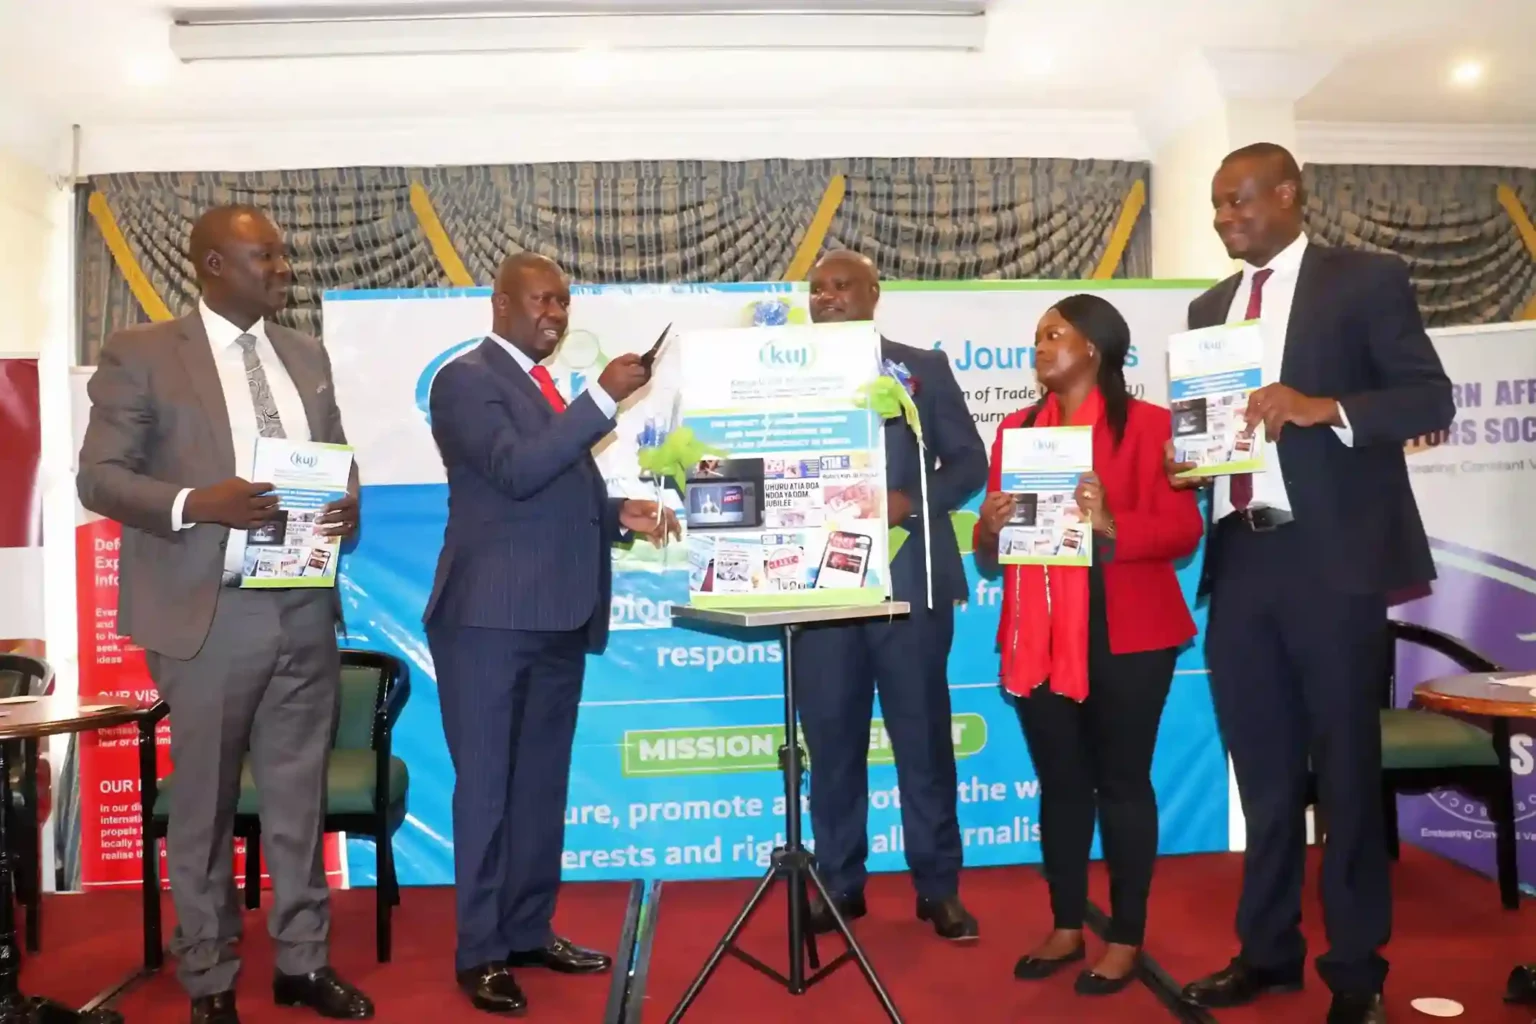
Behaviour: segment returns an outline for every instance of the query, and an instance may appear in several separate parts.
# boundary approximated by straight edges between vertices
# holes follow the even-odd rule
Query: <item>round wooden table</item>
[[[1421,683],[1415,688],[1414,697],[1417,704],[1430,710],[1484,717],[1490,719],[1494,746],[1506,763],[1510,755],[1510,722],[1514,719],[1536,719],[1536,673],[1505,672],[1450,676]],[[1516,966],[1510,974],[1505,995],[1506,1002],[1525,1004],[1536,1003],[1536,963]]]
[[[23,697],[0,699],[0,812],[11,807],[9,767],[6,761],[6,742],[64,734],[94,731],[136,721],[149,710],[150,705],[107,698],[80,700],[74,697]],[[104,1008],[82,1013],[42,998],[22,996],[19,986],[20,950],[16,939],[11,874],[11,859],[5,825],[8,814],[0,813],[0,1024],[22,1024],[84,1022],[91,1024],[121,1024],[122,1015]]]

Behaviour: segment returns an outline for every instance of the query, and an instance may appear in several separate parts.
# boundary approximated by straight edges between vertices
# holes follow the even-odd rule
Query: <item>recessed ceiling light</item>
[[[1476,60],[1464,60],[1456,64],[1453,68],[1451,78],[1454,83],[1461,86],[1471,86],[1477,84],[1483,77],[1485,70],[1483,62]]]

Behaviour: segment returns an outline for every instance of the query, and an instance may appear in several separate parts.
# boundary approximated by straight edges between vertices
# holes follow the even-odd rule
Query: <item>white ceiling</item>
[[[960,110],[1091,109],[1139,114],[1178,95],[1171,86],[1211,51],[1278,49],[1307,54],[1322,77],[1298,102],[1298,116],[1311,121],[1342,121],[1536,124],[1536,0],[1056,0],[994,0],[985,52],[970,54],[687,53],[521,54],[180,65],[169,53],[167,0],[0,0],[0,104],[10,103],[9,119],[93,128],[135,122],[217,122],[226,129],[253,121],[507,112],[558,115],[567,111],[802,111],[913,108]],[[1485,62],[1485,79],[1472,89],[1451,84],[1450,68],[1469,57]],[[314,5],[318,0],[244,0],[289,6]],[[227,6],[231,0],[184,0],[181,6]],[[445,0],[415,0],[422,8]]]

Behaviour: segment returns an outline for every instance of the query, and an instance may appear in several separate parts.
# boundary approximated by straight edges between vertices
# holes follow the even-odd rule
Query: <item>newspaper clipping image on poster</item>
[[[341,545],[339,539],[325,536],[318,525],[325,506],[347,494],[354,450],[349,446],[263,437],[257,439],[253,467],[253,479],[270,482],[279,499],[277,516],[246,531],[241,588],[334,588]]]
[[[690,601],[703,607],[761,607],[877,603],[889,594],[883,434],[878,416],[857,404],[856,392],[879,374],[879,335],[870,323],[699,331],[682,336],[681,420],[708,449],[726,454],[704,458],[689,471],[684,502],[690,572]]]
[[[1083,475],[1092,471],[1093,445],[1092,427],[1083,426],[1009,429],[1002,433],[1001,489],[1015,498],[1015,513],[999,535],[999,564],[1090,565],[1092,561],[1091,524],[1074,499],[1075,491]]]
[[[1264,340],[1258,321],[1244,321],[1174,334],[1169,341],[1169,394],[1176,461],[1195,465],[1184,476],[1212,476],[1262,471],[1264,464],[1261,424],[1255,432],[1246,430],[1243,416],[1250,394],[1263,385]]]

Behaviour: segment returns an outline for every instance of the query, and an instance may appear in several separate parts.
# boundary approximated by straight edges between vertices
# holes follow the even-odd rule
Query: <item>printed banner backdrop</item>
[[[130,725],[80,734],[77,745],[80,804],[79,887],[86,890],[141,885],[143,840],[139,817],[138,726]],[[159,695],[146,666],[144,651],[117,633],[119,524],[90,513],[77,503],[76,556],[80,699],[155,701]],[[90,408],[87,386],[92,368],[76,368],[71,379],[76,449],[84,435]],[[327,876],[334,887],[346,885],[339,836],[328,836],[325,848]],[[163,719],[157,737],[158,776],[163,778],[171,771],[169,719]],[[235,878],[244,885],[244,842],[235,841]],[[168,887],[164,844],[161,848],[161,884]]]
[[[1450,633],[1508,669],[1536,669],[1536,533],[1529,527],[1536,500],[1536,323],[1518,323],[1437,330],[1430,332],[1454,386],[1458,413],[1450,431],[1410,446],[1409,464],[1414,491],[1431,540],[1438,576],[1431,595],[1394,609],[1393,616]],[[1400,799],[1400,831],[1404,839],[1467,864],[1487,874],[1494,875],[1494,831],[1484,804],[1452,790]],[[1536,883],[1536,847],[1529,822],[1536,814],[1534,723],[1515,723],[1511,741],[1521,879]],[[1407,704],[1414,686],[1425,679],[1460,671],[1447,658],[1407,648],[1399,653],[1398,703]]]
[[[671,625],[669,607],[688,598],[686,544],[657,552],[643,544],[617,557],[611,640],[606,654],[590,661],[577,735],[567,818],[565,872],[567,879],[692,878],[759,874],[782,835],[783,789],[775,755],[782,738],[782,651],[773,635],[702,633]],[[351,645],[394,652],[411,663],[414,690],[395,732],[394,751],[411,765],[410,816],[394,842],[402,884],[451,883],[451,771],[420,617],[431,582],[446,516],[445,476],[427,424],[428,389],[439,366],[481,340],[490,323],[489,289],[448,290],[335,292],[325,295],[326,336],[341,410],[364,479],[363,526],[358,547],[342,562],[342,591]],[[1163,404],[1166,395],[1164,339],[1184,326],[1185,308],[1201,286],[1190,282],[1104,282],[885,284],[878,322],[887,337],[946,351],[989,448],[1001,417],[1034,400],[1033,332],[1040,315],[1056,300],[1075,291],[1105,289],[1130,322],[1136,341],[1127,373],[1138,396]],[[1037,786],[1014,712],[999,694],[994,641],[1001,587],[980,577],[968,556],[972,600],[958,611],[950,672],[967,865],[1031,862],[1039,859]],[[616,354],[647,349],[669,322],[674,331],[807,321],[804,285],[585,286],[574,289],[571,331],[551,368],[561,388],[574,395]],[[1228,777],[1197,643],[1184,653],[1165,717],[1154,770],[1165,852],[1224,850],[1228,844]],[[597,455],[613,494],[653,498],[654,488],[634,475],[638,438],[658,420],[665,423],[677,371],[674,349],[660,359],[655,381],[632,401]],[[892,751],[876,710],[871,736],[870,868],[879,871],[905,869]],[[355,885],[375,880],[372,842],[349,841],[349,876]],[[967,551],[978,496],[957,526]],[[1197,560],[1181,571],[1192,599]]]
[[[38,367],[36,358],[0,358],[0,582],[0,651],[41,656],[43,628],[42,603],[41,491],[39,469],[41,450]]]

